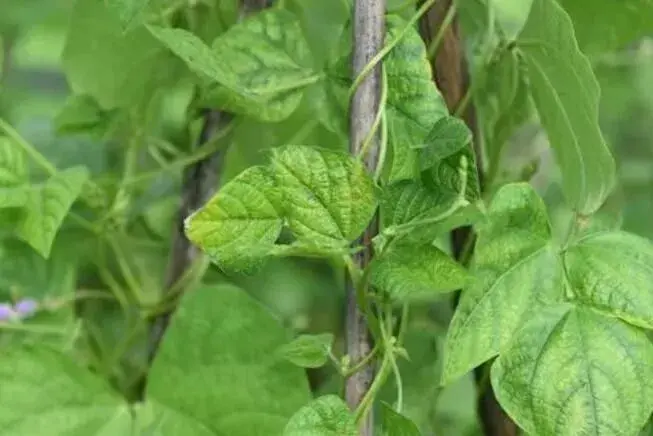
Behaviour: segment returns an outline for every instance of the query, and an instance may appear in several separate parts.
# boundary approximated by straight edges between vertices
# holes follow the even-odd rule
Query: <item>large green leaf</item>
[[[359,433],[352,413],[342,399],[334,395],[327,395],[316,399],[296,412],[287,424],[283,432],[283,436],[357,436]]]
[[[653,246],[649,240],[624,232],[600,232],[584,237],[565,252],[564,258],[567,275],[575,299],[583,303],[621,318],[635,325],[647,328],[653,328],[653,293],[649,291],[653,278]]]
[[[388,141],[392,151],[392,162],[389,176],[391,181],[414,178],[418,173],[418,149],[427,146],[427,137],[437,121],[449,115],[445,102],[433,82],[430,65],[427,58],[424,43],[416,29],[411,27],[383,61],[388,83],[386,112],[388,127]],[[407,26],[407,22],[398,16],[392,15],[387,18],[387,42],[393,41]]]
[[[179,73],[179,62],[162,47],[143,26],[138,26],[124,34],[120,19],[116,11],[109,8],[103,0],[77,0],[75,3],[62,56],[62,64],[73,91],[79,94],[87,94],[95,98],[104,109],[129,106],[140,103],[158,88],[168,82]]]
[[[206,204],[186,220],[186,234],[190,240],[208,254],[222,269],[247,270],[270,252],[282,229],[282,219],[278,213],[279,195],[274,185],[274,181],[266,167],[251,167],[229,182]]]
[[[394,243],[374,259],[370,267],[369,280],[372,285],[388,293],[391,298],[397,301],[411,301],[432,299],[441,293],[453,291],[461,288],[465,282],[466,276],[465,270],[445,253],[433,245],[429,244],[418,245]]]
[[[563,175],[563,187],[568,202],[578,213],[589,215],[598,209],[611,191],[615,182],[615,163],[599,128],[598,121],[599,86],[587,58],[582,54],[574,37],[573,27],[568,15],[554,0],[534,0],[529,17],[517,40],[517,45],[526,63],[534,102],[547,133]]]
[[[180,417],[193,421],[210,431],[205,434],[241,436],[266,436],[280,433],[293,413],[309,401],[310,393],[304,371],[284,359],[276,351],[291,338],[275,317],[243,291],[232,286],[224,285],[196,289],[185,296],[175,314],[150,371],[146,393],[148,399],[159,404],[159,414],[162,419],[178,422]]]
[[[296,17],[282,9],[275,9],[261,12],[229,29],[226,33],[215,39],[211,48],[196,36],[182,29],[150,27],[150,32],[185,62],[191,70],[208,80],[210,88],[204,100],[214,107],[234,113],[246,115],[262,121],[280,121],[286,118],[299,106],[305,87],[318,81],[320,77],[313,72],[309,50]]]
[[[442,377],[443,383],[451,381],[496,355],[511,339],[515,330],[524,319],[530,317],[543,304],[558,300],[563,294],[563,276],[559,258],[551,242],[551,232],[545,207],[542,201],[528,184],[517,183],[504,186],[496,194],[489,209],[487,221],[479,226],[472,275],[463,291],[461,299],[449,327],[445,350],[445,359]]]
[[[95,436],[132,435],[132,419],[128,405],[102,380],[73,363],[68,357],[43,347],[20,346],[0,352],[0,435],[5,436],[30,436],[42,434],[45,428],[50,436]]]
[[[146,9],[150,0],[108,0],[107,2],[108,8],[118,16],[122,25],[123,29],[128,30],[138,23]]]
[[[84,185],[88,178],[88,171],[83,167],[75,167],[57,173],[50,178],[45,183],[30,190],[27,199],[25,214],[17,230],[18,236],[25,241],[44,257],[48,258],[56,235],[72,205],[80,194]]]
[[[603,316],[590,309],[559,304],[536,313],[521,328],[514,342],[499,357],[492,368],[491,377],[493,388],[501,405],[518,424],[530,434],[546,436],[551,435],[636,435],[644,425],[653,409],[653,347],[645,332],[614,318]]]
[[[285,146],[273,150],[272,162],[277,184],[283,195],[284,211],[288,226],[299,240],[307,243],[326,246],[345,246],[361,234],[372,217],[377,205],[374,183],[362,163],[347,154],[323,149],[300,146]]]
[[[573,22],[575,35],[583,52],[591,55],[604,53],[623,48],[628,44],[653,33],[653,4],[647,0],[628,0],[595,2],[591,0],[557,0],[570,16]]]

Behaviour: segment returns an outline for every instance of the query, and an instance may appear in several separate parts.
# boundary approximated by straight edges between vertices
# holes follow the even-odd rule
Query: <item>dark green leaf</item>
[[[517,45],[526,62],[534,102],[547,133],[562,172],[564,192],[570,205],[578,212],[584,215],[590,215],[600,207],[613,188],[615,181],[615,163],[599,128],[598,121],[599,86],[588,59],[581,53],[576,42],[571,21],[562,8],[553,0],[534,0],[529,17],[517,40]]]
[[[333,334],[327,333],[328,334],[310,335],[301,335],[289,343],[284,345],[279,349],[279,353],[287,360],[298,366],[308,368],[317,368],[326,364],[334,338]]]
[[[492,367],[491,375],[492,385],[501,405],[520,426],[530,434],[545,435],[576,434],[581,435],[636,435],[645,424],[653,408],[653,346],[644,332],[617,319],[603,316],[589,309],[559,304],[533,314],[521,328],[515,340],[499,357]]]
[[[283,436],[358,436],[359,433],[352,413],[342,399],[333,395],[326,395],[318,398],[300,409],[293,415],[283,431]]]
[[[276,351],[290,339],[288,333],[271,313],[241,290],[231,286],[225,285],[197,289],[185,295],[171,322],[151,369],[148,379],[147,398],[163,406],[158,413],[161,419],[176,421],[177,432],[184,428],[184,421],[194,422],[193,428],[206,427],[204,434],[242,436],[279,434],[292,414],[309,400],[310,394],[304,371],[282,358]],[[170,430],[165,435],[180,434]]]
[[[479,226],[471,277],[464,290],[448,331],[442,380],[446,383],[455,379],[494,356],[512,339],[515,330],[524,319],[529,317],[544,304],[557,301],[563,294],[563,276],[559,258],[551,241],[551,233],[545,206],[532,187],[524,183],[505,185],[496,193],[488,212],[487,222]]]

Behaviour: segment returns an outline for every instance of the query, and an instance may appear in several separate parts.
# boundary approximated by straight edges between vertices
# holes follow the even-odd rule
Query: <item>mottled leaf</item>
[[[288,146],[273,149],[272,162],[277,184],[283,195],[284,213],[289,227],[299,240],[324,246],[344,246],[359,236],[363,231],[372,217],[377,205],[374,183],[363,165],[348,154],[323,149],[299,146]]]
[[[589,215],[600,207],[613,188],[615,181],[615,163],[599,128],[598,120],[599,86],[588,59],[579,49],[575,39],[571,19],[554,0],[534,0],[529,17],[517,40],[517,46],[526,63],[533,99],[563,175],[563,187],[568,202],[579,213]]]
[[[317,368],[326,364],[334,338],[333,334],[327,333],[328,334],[308,335],[300,335],[291,342],[280,347],[279,352],[285,359],[300,367],[309,368]]]
[[[287,424],[283,432],[283,436],[358,436],[359,433],[352,413],[342,399],[334,395],[328,395],[317,398],[297,411],[291,418]]]
[[[533,314],[519,331],[514,342],[499,357],[492,367],[491,376],[492,385],[501,405],[522,428],[532,435],[604,435],[627,436],[637,434],[647,420],[653,408],[653,346],[644,332],[617,319],[603,316],[589,309],[559,304]]]
[[[445,359],[442,377],[443,383],[450,382],[494,356],[510,341],[516,328],[544,303],[548,303],[562,297],[563,291],[563,276],[559,258],[551,242],[551,233],[545,206],[532,187],[524,183],[505,185],[495,195],[488,212],[487,221],[478,226],[478,239],[470,277],[450,325],[445,346]]]

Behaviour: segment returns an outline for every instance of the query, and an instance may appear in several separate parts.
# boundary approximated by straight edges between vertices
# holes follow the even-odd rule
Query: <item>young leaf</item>
[[[492,367],[491,378],[493,388],[502,407],[528,433],[542,435],[577,434],[635,435],[643,427],[653,408],[653,347],[645,332],[616,319],[602,316],[590,309],[558,304],[534,314],[522,327],[510,347],[501,354]]]
[[[50,435],[87,436],[130,435],[132,431],[132,418],[127,404],[101,379],[75,364],[71,359],[45,347],[30,347],[23,345],[4,350],[0,362],[0,405],[0,427],[2,433],[14,436],[32,436],[36,434],[43,434],[45,428]]]
[[[404,301],[427,300],[441,293],[453,291],[462,288],[466,277],[466,271],[445,253],[431,244],[418,245],[395,243],[373,260],[370,266],[369,280],[372,285],[387,292],[393,300]]]
[[[288,420],[297,409],[308,402],[310,393],[304,371],[281,358],[276,351],[290,339],[288,333],[271,313],[240,289],[228,285],[199,288],[185,295],[171,322],[150,371],[146,393],[148,400],[165,406],[160,412],[161,419],[178,421],[180,429],[183,424],[179,418],[199,423],[214,434],[239,436],[280,434]]]
[[[334,395],[328,395],[317,398],[297,411],[291,418],[287,424],[283,432],[283,436],[357,436],[359,433],[352,413],[342,399]]]
[[[405,416],[395,411],[391,406],[384,402],[381,402],[382,410],[383,431],[386,436],[420,436],[421,434],[415,423]]]
[[[279,236],[282,228],[282,219],[278,212],[279,194],[266,167],[251,167],[230,181],[205,205],[186,220],[186,234],[190,241],[201,248],[223,269],[240,271],[247,270],[254,266],[267,255]]]
[[[58,231],[74,202],[80,194],[83,187],[88,178],[88,171],[83,167],[75,167],[57,173],[40,186],[31,189],[27,198],[26,213],[17,230],[18,236],[26,242],[45,258],[49,257],[52,244]]]
[[[599,85],[592,71],[590,62],[579,49],[575,39],[571,20],[555,0],[534,0],[528,19],[517,40],[517,45],[526,62],[534,102],[547,133],[563,175],[563,186],[567,200],[576,211],[584,215],[590,215],[600,207],[615,184],[615,163],[599,128],[598,121]]]
[[[583,238],[566,250],[564,260],[568,278],[574,298],[579,302],[621,318],[630,323],[645,328],[653,328],[653,293],[647,291],[653,282],[653,246],[650,241],[635,235],[624,232],[603,232],[591,234]]]
[[[443,384],[452,381],[495,355],[510,341],[516,328],[544,303],[558,300],[563,294],[563,276],[560,261],[551,242],[551,233],[544,203],[527,183],[517,183],[504,186],[495,195],[488,212],[487,222],[479,226],[479,235],[475,250],[475,261],[471,272],[472,276],[463,292],[447,334],[442,380]]]
[[[328,359],[329,352],[334,339],[333,334],[327,333],[328,334],[310,335],[302,335],[298,337],[291,342],[280,347],[279,352],[285,359],[300,367],[309,368],[317,368],[325,365]]]
[[[377,206],[374,183],[362,164],[347,154],[323,149],[300,146],[285,146],[273,150],[272,163],[277,185],[283,194],[284,212],[288,225],[299,240],[323,246],[345,246],[361,234],[372,217]]]
[[[62,64],[73,91],[78,94],[87,94],[95,98],[104,109],[129,106],[139,103],[157,89],[178,75],[180,63],[162,47],[141,25],[126,33],[124,32],[119,18],[114,10],[109,9],[105,1],[95,0],[76,0],[74,6],[64,49],[62,55]]]
[[[305,88],[321,78],[312,72],[310,54],[297,19],[286,10],[276,9],[260,12],[254,16],[236,25],[215,40],[212,49],[190,32],[180,29],[149,27],[152,34],[184,61],[190,69],[208,79],[211,86],[204,100],[213,106],[233,113],[250,116],[260,121],[277,122],[287,118],[299,105]]]
[[[441,119],[449,116],[445,102],[433,82],[424,44],[416,29],[410,28],[384,60],[384,65],[388,85],[386,110],[388,127],[388,143],[392,150],[392,161],[390,172],[390,181],[414,178],[418,173],[418,152],[415,148],[424,148],[427,144],[427,137],[435,123]],[[407,25],[406,21],[396,15],[390,15],[387,20],[387,42],[393,41]]]
[[[27,168],[23,151],[14,143],[7,138],[0,136],[0,187],[13,187],[24,184],[28,181]]]

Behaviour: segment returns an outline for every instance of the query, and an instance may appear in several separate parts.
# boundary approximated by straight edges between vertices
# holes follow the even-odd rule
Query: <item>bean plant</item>
[[[581,0],[534,0],[524,3],[523,20],[506,20],[496,0],[422,1],[360,0],[299,1],[171,0],[74,0],[61,62],[72,93],[53,121],[60,136],[92,138],[89,146],[100,143],[110,164],[106,170],[80,156],[75,165],[65,166],[21,135],[16,127],[0,118],[0,207],[3,235],[2,287],[10,290],[0,308],[0,435],[325,436],[453,434],[427,427],[406,407],[405,364],[422,351],[411,346],[406,334],[413,312],[455,295],[439,370],[423,382],[432,390],[444,389],[475,372],[480,413],[484,435],[639,435],[653,411],[653,244],[647,239],[625,231],[601,214],[617,185],[615,161],[599,127],[599,88],[590,57],[626,45],[649,31],[653,8],[646,0],[599,4]],[[324,263],[336,271],[343,293],[344,329],[308,332],[295,328],[237,284],[276,260],[301,258]],[[519,127],[534,119],[544,131],[554,158],[569,215],[565,233],[556,235],[549,208],[531,182],[536,166],[502,172],[508,142]],[[435,65],[440,59],[464,84],[455,103],[447,98],[454,90]],[[316,389],[307,376],[329,366],[335,375],[331,389]],[[260,147],[246,150],[234,132],[253,134]],[[459,70],[445,54],[453,40],[461,50]],[[439,9],[438,27],[425,36],[425,21]],[[488,403],[495,406],[501,425],[487,423]]]

